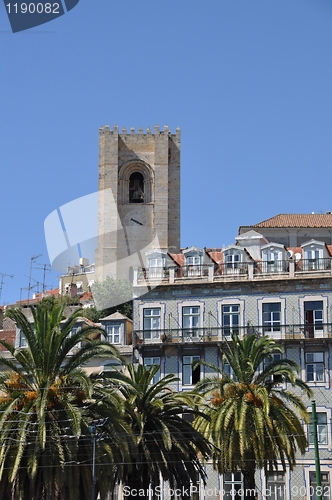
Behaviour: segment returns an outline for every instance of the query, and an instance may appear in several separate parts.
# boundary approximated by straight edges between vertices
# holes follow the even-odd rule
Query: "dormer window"
[[[227,273],[236,273],[240,272],[240,266],[243,260],[243,256],[242,252],[240,252],[234,249],[230,249],[232,250],[227,250],[224,255],[225,271]]]
[[[186,265],[191,266],[199,266],[201,264],[201,260],[200,256],[196,255],[197,256],[190,256],[186,257]]]
[[[263,254],[263,272],[278,272],[282,271],[282,256],[281,252],[276,250],[276,249],[271,248],[269,249],[264,251]]]
[[[165,256],[161,254],[156,254],[155,252],[155,254],[149,257],[148,258],[148,277],[151,278],[163,278],[165,273]]]
[[[306,245],[302,245],[303,249],[303,270],[317,270],[324,269],[324,259],[323,244],[316,242],[312,242]]]
[[[185,262],[186,264],[186,272],[187,276],[200,276],[201,272],[201,256],[199,255],[193,255],[189,256],[186,256]]]
[[[185,260],[184,263],[184,276],[199,276],[202,274],[203,254],[203,249],[198,248],[194,246],[186,249],[183,252]]]

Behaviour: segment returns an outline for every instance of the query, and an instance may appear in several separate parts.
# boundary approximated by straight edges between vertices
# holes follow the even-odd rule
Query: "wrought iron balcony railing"
[[[176,344],[180,343],[187,344],[210,342],[222,342],[226,340],[231,340],[231,334],[236,333],[242,338],[246,335],[253,333],[258,336],[262,336],[266,335],[277,340],[324,339],[332,338],[332,323],[318,323],[314,324],[299,324],[256,326],[250,325],[239,327],[226,327],[185,328],[156,330],[135,330],[133,336],[133,344],[137,345],[141,344],[145,345],[160,344]]]
[[[314,276],[319,274],[326,275],[332,274],[332,258],[323,258],[319,259],[303,259],[296,261],[292,259],[286,260],[260,261],[213,263],[198,265],[140,268],[134,268],[133,276],[134,276],[133,282],[134,286],[142,284],[146,285],[146,282],[153,282],[174,283],[186,279],[206,281],[261,280],[272,279],[278,276],[294,278],[300,278]]]

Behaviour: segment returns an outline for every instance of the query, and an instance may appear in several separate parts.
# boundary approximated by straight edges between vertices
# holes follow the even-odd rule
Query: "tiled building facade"
[[[159,279],[159,285],[148,293],[134,301],[134,323],[133,327],[134,359],[145,364],[160,364],[160,372],[156,375],[161,377],[169,373],[176,373],[179,378],[176,390],[183,391],[192,389],[195,383],[211,372],[210,368],[202,366],[193,370],[191,364],[193,360],[200,359],[220,366],[219,346],[236,330],[242,336],[254,331],[257,335],[269,335],[284,346],[284,356],[297,362],[301,370],[299,376],[313,389],[318,417],[318,434],[322,476],[323,498],[331,500],[332,466],[331,412],[332,408],[331,373],[332,365],[332,259],[329,246],[325,241],[307,240],[297,247],[285,247],[280,243],[269,242],[262,234],[250,229],[236,238],[238,243],[223,249],[200,249],[192,247],[176,255],[158,255],[160,266],[156,266],[156,256],[151,256],[151,266],[145,269],[136,269],[135,274],[137,288]],[[308,448],[304,456],[299,456],[294,471],[272,473],[268,477],[257,471],[257,493],[260,498],[285,498],[295,500],[314,498],[311,494],[315,483],[315,467],[312,426],[306,426],[309,442]],[[194,498],[206,499],[233,498],[229,491],[241,488],[241,474],[225,474],[222,478],[207,463],[208,483]],[[311,412],[311,401],[306,399],[307,408]]]

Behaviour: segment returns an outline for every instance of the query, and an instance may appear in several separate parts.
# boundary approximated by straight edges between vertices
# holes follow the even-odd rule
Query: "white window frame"
[[[285,327],[286,303],[286,299],[279,297],[267,297],[262,299],[258,299],[259,324],[263,333],[265,331],[269,337],[274,338],[280,339],[285,337]],[[265,330],[267,326],[264,327],[263,322],[263,304],[271,304],[274,303],[280,303],[280,330],[270,331]]]
[[[262,269],[263,273],[274,273],[283,271],[283,258],[282,260],[283,254],[280,249],[273,247],[269,247],[262,250],[262,259],[263,267]]]
[[[24,334],[23,333],[21,329],[17,328],[16,330],[17,346],[17,347],[21,349],[22,348],[27,348],[28,346],[28,344]]]
[[[164,332],[165,328],[165,304],[161,302],[146,302],[138,306],[139,329],[142,335],[142,339],[149,343],[157,342],[155,343],[161,342],[160,335]],[[144,332],[144,310],[149,309],[157,309],[160,308],[160,328],[155,330],[155,335],[150,335],[150,337],[145,337]],[[152,328],[151,332],[154,330]]]
[[[144,308],[143,315],[144,315],[143,320],[143,328],[144,332],[143,334],[144,340],[160,340],[161,310],[162,309],[155,307],[157,308]],[[147,328],[145,323],[149,320],[150,322],[150,328]],[[158,318],[158,327],[154,327],[154,322],[157,322]],[[147,314],[149,310],[152,314]]]
[[[163,278],[165,274],[164,270],[165,266],[165,258],[162,254],[158,254],[158,256],[154,255],[155,256],[148,257],[148,277],[149,279],[158,278]]]
[[[240,334],[240,304],[223,304],[222,307],[222,332],[224,336],[230,337],[233,333]],[[225,321],[226,317],[229,318],[229,324],[225,325]],[[234,323],[235,318],[237,318],[237,322]],[[226,308],[229,308],[229,311],[225,311]]]
[[[326,414],[326,431],[327,441],[326,443],[318,443],[319,449],[327,449],[331,450],[332,446],[331,439],[331,409],[324,407],[317,406],[316,411],[317,419],[319,414]],[[308,442],[309,448],[313,448],[314,446],[313,442],[309,443],[309,434],[311,430],[310,426],[312,425],[311,420],[312,408],[308,406],[307,410],[310,416],[310,422],[306,425],[306,429],[308,438]],[[318,441],[319,439],[319,425],[325,425],[325,424],[319,424],[318,422],[317,427]]]
[[[230,471],[225,473],[221,476],[222,488],[223,493],[224,491],[223,500],[236,500],[238,496],[238,495],[230,493],[233,491],[238,491],[234,489],[234,485],[239,485],[239,489],[241,492],[240,498],[243,499],[244,497],[244,479],[242,473],[239,471],[235,473]],[[235,474],[239,475],[240,473],[241,477],[241,480],[235,480]],[[231,485],[231,487],[229,491],[229,495],[226,491],[226,485]],[[231,476],[231,480],[225,480],[225,478],[226,474]],[[254,500],[254,495],[253,498]]]
[[[119,323],[112,323],[110,322],[105,325],[105,329],[107,333],[107,341],[112,344],[118,345],[123,343],[122,340],[122,336],[123,324]],[[118,329],[118,333],[114,333],[114,329],[116,326]],[[118,341],[113,340],[117,337],[118,337]]]
[[[224,272],[227,274],[236,274],[240,273],[241,269],[241,266],[243,262],[243,252],[233,249],[229,249],[231,250],[226,250],[224,253]]]
[[[217,302],[218,318],[218,322],[221,327],[220,335],[222,340],[224,330],[223,321],[223,306],[239,306],[239,323],[238,328],[241,339],[243,336],[244,317],[245,301],[242,299],[235,298],[233,299],[222,299]]]
[[[193,254],[191,255],[185,256],[185,271],[187,276],[200,276],[202,273],[202,255],[200,254]]]
[[[322,487],[320,498],[323,500],[323,499],[330,500],[331,496],[331,481],[330,476],[331,478],[330,469],[329,471],[323,470],[320,471],[321,479],[321,489]],[[316,476],[316,471],[309,471],[309,487],[310,485],[309,496],[310,500],[312,499],[317,500],[318,496],[317,495],[317,485],[316,480],[313,487],[310,476]],[[327,474],[328,478],[327,482],[324,481],[324,475]]]
[[[318,302],[323,301],[323,314],[322,323],[323,325],[321,329],[319,329],[314,326],[314,338],[327,338],[327,327],[326,325],[328,316],[327,311],[327,297],[322,295],[307,295],[299,299],[300,313],[300,319],[301,317],[304,325],[305,323],[305,313],[304,302]],[[319,324],[317,322],[317,327]]]
[[[201,318],[201,310],[200,306],[182,306],[182,338],[189,341],[202,335],[202,331],[200,330]],[[189,322],[188,326],[184,325],[187,321]]]
[[[324,249],[323,244],[319,244],[319,242],[313,242],[302,245],[303,259],[303,270],[311,271],[316,270],[324,269],[324,261],[322,260],[324,257]]]
[[[204,317],[205,305],[204,301],[184,301],[177,304],[179,322],[178,322],[181,330],[180,334],[185,341],[190,342],[194,339],[203,339],[203,331]],[[188,328],[183,325],[183,307],[199,307],[199,321],[197,327],[188,327]],[[193,333],[185,335],[184,329],[189,331]]]
[[[322,385],[324,386],[326,382],[326,352],[323,350],[317,350],[313,351],[305,351],[304,353],[305,365],[305,375],[306,373],[305,379],[306,383],[311,384],[318,385],[316,384]],[[323,366],[323,370],[322,372],[323,376],[322,380],[317,379],[317,370],[316,366],[318,365],[322,365]],[[308,380],[308,373],[307,369],[308,365],[313,365],[313,380]],[[313,355],[314,358],[316,354],[317,355],[321,355],[322,359],[322,361],[320,361],[313,359],[313,361],[308,361],[307,358],[309,355]]]
[[[289,470],[287,467],[286,471],[281,471],[283,470],[277,471],[271,471],[270,474],[283,474],[283,485],[284,497],[283,495],[284,500],[290,499],[291,498],[290,493],[290,489]],[[266,500],[274,500],[275,498],[270,492],[268,489],[268,480],[267,476],[263,472],[262,483],[263,488],[262,495],[263,499]],[[280,482],[276,481],[275,483],[277,484]],[[280,483],[281,485],[281,480]]]
[[[309,467],[304,467],[305,476],[306,494],[307,499],[310,500],[314,499],[317,497],[310,496],[311,485],[310,478],[310,473],[315,473],[316,471],[314,465],[310,465]],[[329,500],[331,500],[332,496],[331,493],[332,469],[327,467],[323,465],[321,465],[321,474],[328,473],[329,481],[329,488],[328,492],[329,496]],[[327,497],[323,496],[322,495],[322,500]]]

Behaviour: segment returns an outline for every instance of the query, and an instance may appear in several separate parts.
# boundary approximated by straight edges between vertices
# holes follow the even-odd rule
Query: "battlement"
[[[99,130],[100,134],[107,134],[116,136],[120,135],[122,139],[126,139],[135,136],[142,137],[161,136],[165,135],[174,137],[179,140],[180,138],[180,127],[176,128],[176,133],[172,134],[169,129],[168,125],[164,125],[163,130],[160,130],[159,125],[155,125],[154,134],[151,133],[151,129],[152,128],[148,127],[145,134],[142,127],[140,126],[136,134],[135,127],[131,127],[128,133],[126,127],[123,127],[121,133],[119,133],[119,129],[118,125],[114,125],[113,131],[109,126],[110,125],[105,125],[105,127],[100,126]]]

